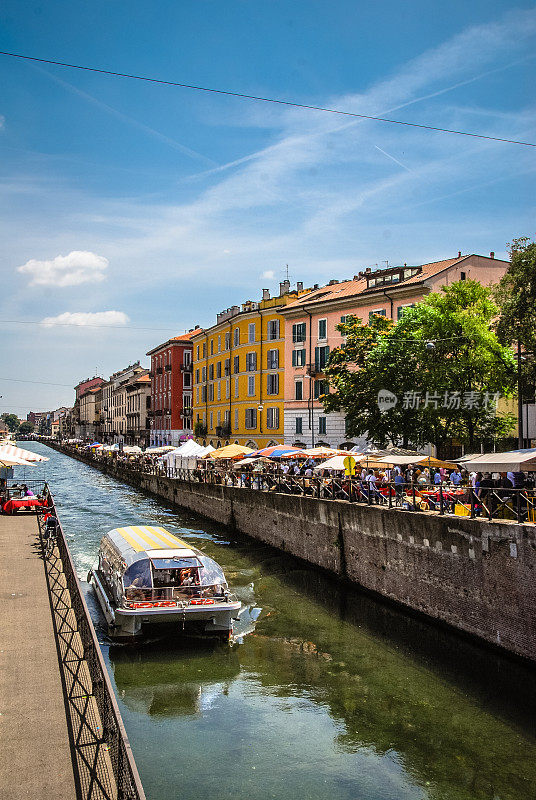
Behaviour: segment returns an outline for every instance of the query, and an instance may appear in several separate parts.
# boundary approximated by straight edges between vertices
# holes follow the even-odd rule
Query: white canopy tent
[[[499,453],[484,454],[464,462],[462,466],[466,469],[477,471],[498,472],[520,472],[525,471],[536,472],[536,448],[531,448]]]
[[[196,465],[197,459],[203,457],[215,449],[210,445],[205,447],[190,439],[179,447],[165,454],[159,461],[165,466],[169,468],[182,469],[193,469]]]

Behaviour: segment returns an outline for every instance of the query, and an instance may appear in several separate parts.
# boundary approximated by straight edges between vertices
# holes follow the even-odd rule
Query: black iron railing
[[[62,679],[67,693],[68,709],[71,716],[78,773],[78,782],[83,800],[145,800],[145,795],[107,670],[60,521],[53,524],[44,520],[45,515],[38,514],[38,519],[43,551],[46,562],[52,609],[56,620],[55,631],[61,656]],[[47,488],[48,510],[57,521],[57,516],[52,497]]]

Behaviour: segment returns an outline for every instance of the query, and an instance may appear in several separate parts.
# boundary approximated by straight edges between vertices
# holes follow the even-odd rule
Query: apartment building
[[[490,285],[498,282],[508,267],[508,262],[496,259],[493,252],[488,256],[460,254],[456,257],[422,265],[405,265],[375,270],[369,268],[348,280],[331,280],[327,286],[317,287],[281,310],[285,326],[285,364],[284,443],[289,445],[347,447],[366,444],[366,440],[347,436],[344,414],[335,412],[330,414],[324,412],[321,399],[329,390],[324,371],[330,352],[344,343],[343,337],[336,327],[349,316],[355,316],[366,322],[372,314],[382,315],[398,321],[404,313],[431,292],[440,291],[442,286],[461,280],[475,280],[484,285]]]
[[[201,330],[197,327],[184,334],[170,339],[154,348],[146,354],[151,357],[151,381],[150,440],[152,446],[171,445],[177,446],[193,434],[192,417],[192,371],[193,349],[192,340]]]
[[[136,445],[144,448],[149,445],[150,439],[151,382],[151,378],[147,369],[132,377],[125,385],[126,399],[126,430],[125,443],[129,445]]]
[[[84,393],[79,396],[79,424],[77,434],[77,438],[94,440],[100,427],[101,415],[102,391],[99,385],[98,387],[87,389]]]
[[[280,294],[272,298],[268,289],[264,289],[260,302],[247,301],[241,306],[234,306],[218,314],[215,326],[200,331],[192,338],[194,379],[194,431],[198,439],[216,447],[232,442],[255,448],[282,441],[283,433],[284,374],[285,367],[284,322],[280,310],[304,294],[303,284],[298,283],[296,289],[291,292],[289,280],[280,283]]]

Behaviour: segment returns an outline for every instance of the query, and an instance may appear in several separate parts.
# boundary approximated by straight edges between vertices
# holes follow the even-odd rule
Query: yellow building
[[[263,290],[263,298],[258,302],[248,301],[241,306],[234,306],[218,314],[216,324],[192,338],[193,350],[193,410],[194,432],[197,440],[217,447],[232,442],[255,448],[283,442],[284,358],[284,321],[279,312],[280,308],[295,300],[304,293],[303,284],[298,283],[296,290],[290,291],[290,281],[280,283],[280,296],[271,298],[268,290]]]

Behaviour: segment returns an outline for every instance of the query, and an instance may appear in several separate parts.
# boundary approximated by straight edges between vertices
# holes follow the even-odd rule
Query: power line
[[[229,90],[219,89],[121,72],[46,59],[4,51],[0,51],[0,55],[30,61],[118,77],[132,79],[146,82],[235,97],[241,99],[263,102],[363,119],[445,133],[525,146],[536,147],[536,143],[528,142],[464,131],[408,122],[325,107],[305,104],[285,100],[252,95]]]
[[[7,378],[3,376],[0,379],[0,383],[3,381],[15,382],[31,384],[48,385],[64,387],[70,388],[74,388],[70,384],[66,384],[56,383],[44,381],[36,381],[19,379]]]
[[[149,331],[165,332],[167,333],[172,332],[176,333],[176,328],[164,328],[138,327],[118,325],[81,324],[77,323],[65,323],[40,321],[18,320],[0,320],[0,324],[15,324],[38,325],[52,328],[55,327],[98,328],[106,328],[124,330]]]

